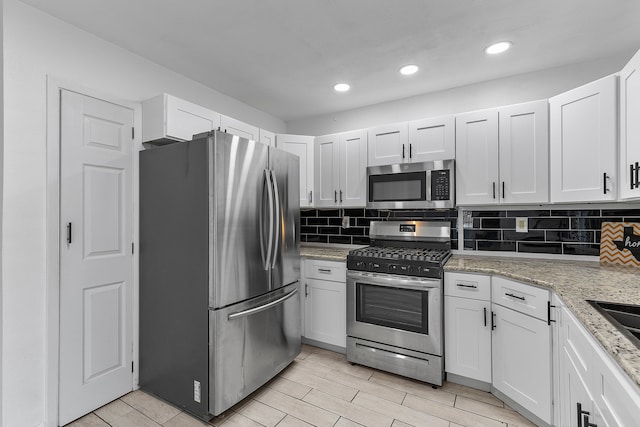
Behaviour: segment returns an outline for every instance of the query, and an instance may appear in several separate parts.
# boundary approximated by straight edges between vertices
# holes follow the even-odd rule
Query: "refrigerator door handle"
[[[265,258],[264,235],[264,227],[265,217],[267,213],[263,211],[260,215],[260,236],[261,252],[264,270],[268,270],[269,268],[271,257],[271,252],[273,245],[273,227],[274,223],[273,218],[273,188],[271,182],[269,169],[264,169],[263,194],[264,198],[264,188],[266,187],[268,198],[268,225],[269,229],[267,246],[266,251],[266,256]]]
[[[228,315],[228,320],[233,320],[241,317],[245,317],[254,314],[267,310],[273,307],[282,303],[293,296],[298,292],[298,288],[295,288],[294,290],[277,299],[266,304],[249,309],[238,312],[232,313]]]
[[[275,197],[275,206],[274,228],[273,249],[271,265],[271,268],[275,268],[277,259],[279,252],[278,250],[281,231],[280,229],[281,225],[280,217],[281,215],[281,207],[279,195],[279,188],[277,179],[275,171],[271,170],[271,174],[272,180],[273,190]]]

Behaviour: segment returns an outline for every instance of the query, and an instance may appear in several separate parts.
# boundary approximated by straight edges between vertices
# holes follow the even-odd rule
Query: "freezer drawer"
[[[210,324],[209,410],[212,415],[218,415],[238,402],[266,383],[289,364],[299,354],[301,346],[300,313],[300,298],[297,281],[291,284],[265,295],[247,301],[209,312]]]

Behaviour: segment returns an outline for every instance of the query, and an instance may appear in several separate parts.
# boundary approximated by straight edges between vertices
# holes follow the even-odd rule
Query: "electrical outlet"
[[[195,380],[194,381],[194,401],[198,403],[201,403],[201,385],[199,381]]]
[[[528,218],[524,217],[516,217],[516,229],[515,231],[520,233],[524,233],[528,232]]]
[[[349,228],[350,228],[350,217],[348,216],[344,216],[342,220],[342,227],[346,229]]]

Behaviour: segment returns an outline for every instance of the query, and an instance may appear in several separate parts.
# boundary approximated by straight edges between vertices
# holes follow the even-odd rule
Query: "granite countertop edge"
[[[594,261],[570,261],[549,259],[516,258],[464,255],[454,254],[445,265],[444,271],[496,275],[553,290],[570,311],[595,338],[606,352],[613,358],[636,386],[640,388],[640,349],[610,323],[592,306],[586,300],[598,300],[640,305],[640,282],[638,269],[619,267],[605,267]],[[359,246],[347,245],[305,244],[300,247],[300,255],[306,258],[345,262],[349,251]]]

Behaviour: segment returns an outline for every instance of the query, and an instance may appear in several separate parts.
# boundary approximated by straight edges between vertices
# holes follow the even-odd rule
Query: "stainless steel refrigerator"
[[[256,390],[289,364],[299,353],[301,344],[299,278],[299,164],[296,156],[254,141],[216,131],[194,137],[193,141],[154,147],[140,152],[140,353],[139,383],[141,388],[205,419],[220,414]]]

